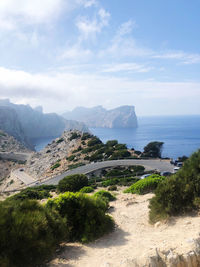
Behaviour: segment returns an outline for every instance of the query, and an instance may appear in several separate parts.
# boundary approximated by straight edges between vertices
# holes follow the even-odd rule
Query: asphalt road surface
[[[82,166],[72,170],[69,170],[48,180],[41,183],[39,184],[52,184],[57,185],[59,181],[65,177],[65,176],[75,174],[88,174],[97,170],[107,168],[107,167],[124,166],[141,165],[145,167],[146,171],[151,170],[157,170],[161,172],[165,171],[172,172],[173,172],[173,168],[174,166],[170,164],[169,160],[152,160],[146,159],[148,160],[142,160],[129,159],[125,160],[117,160],[107,161],[92,163]]]

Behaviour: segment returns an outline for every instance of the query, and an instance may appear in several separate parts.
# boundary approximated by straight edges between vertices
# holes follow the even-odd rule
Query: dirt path
[[[117,226],[114,232],[94,242],[87,245],[83,245],[75,243],[66,244],[66,246],[48,266],[53,267],[57,266],[62,267],[122,267],[120,266],[127,267],[135,266],[136,259],[140,266],[143,266],[145,259],[152,255],[156,255],[156,248],[164,251],[171,250],[180,254],[190,251],[195,238],[199,237],[200,227],[200,217],[184,217],[174,218],[167,224],[162,224],[156,227],[149,224],[148,221],[148,207],[149,199],[154,195],[150,194],[139,196],[128,194],[119,193],[116,201],[112,203],[113,208],[111,214],[114,218]]]

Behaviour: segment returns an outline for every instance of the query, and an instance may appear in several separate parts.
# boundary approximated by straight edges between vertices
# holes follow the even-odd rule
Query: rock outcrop
[[[31,158],[29,160],[26,165],[26,172],[36,179],[51,176],[53,173],[54,175],[58,172],[67,170],[69,163],[67,160],[67,156],[71,155],[72,151],[78,148],[81,144],[81,137],[82,133],[78,131],[73,131],[74,134],[76,132],[78,137],[74,139],[71,139],[72,131],[65,131],[62,135],[62,136],[52,141],[52,143],[47,145],[42,151],[32,154]],[[60,166],[58,168],[52,169],[52,165],[53,167],[58,161]]]
[[[74,111],[64,113],[63,116],[64,118],[69,119],[80,121],[85,123],[88,127],[92,127],[97,128],[95,127],[110,128],[133,128],[137,127],[137,119],[134,106],[123,106],[110,110],[105,110],[102,106],[98,106],[93,108],[78,107],[73,110]]]
[[[44,114],[41,107],[32,108],[28,105],[19,105],[13,104],[7,99],[3,100],[0,100],[0,129],[15,137],[16,139],[30,147],[31,139],[38,138],[53,137],[60,136],[64,130],[77,129],[77,130],[86,131],[88,130],[86,126],[82,123],[75,121],[67,121],[62,117],[54,113]]]
[[[4,152],[8,153],[13,152],[21,152],[26,153],[30,152],[23,144],[18,141],[12,136],[10,136],[6,133],[0,130],[0,154],[1,152],[5,153]]]

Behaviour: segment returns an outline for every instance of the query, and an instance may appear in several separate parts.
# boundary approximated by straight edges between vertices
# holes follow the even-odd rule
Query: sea
[[[115,139],[120,143],[126,144],[129,148],[133,148],[137,150],[143,151],[144,146],[153,141],[160,141],[164,142],[162,153],[162,157],[167,157],[175,159],[180,156],[190,156],[194,152],[200,148],[200,115],[195,115],[191,116],[162,116],[142,117],[138,117],[138,127],[134,129],[121,129],[99,128],[90,128],[91,133],[97,136],[104,142]],[[49,138],[35,139],[35,147],[36,151],[40,151],[42,149],[56,137],[51,137]]]

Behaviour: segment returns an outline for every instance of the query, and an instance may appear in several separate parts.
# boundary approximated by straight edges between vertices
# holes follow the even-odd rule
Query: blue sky
[[[97,105],[102,105],[107,108],[113,108],[120,105],[134,105],[138,115],[166,115],[189,114],[200,114],[200,30],[199,1],[177,0],[164,1],[160,0],[100,0],[0,0],[0,98],[9,98],[16,103],[29,104],[33,106],[43,105],[45,112],[62,112],[81,105],[91,107]]]

